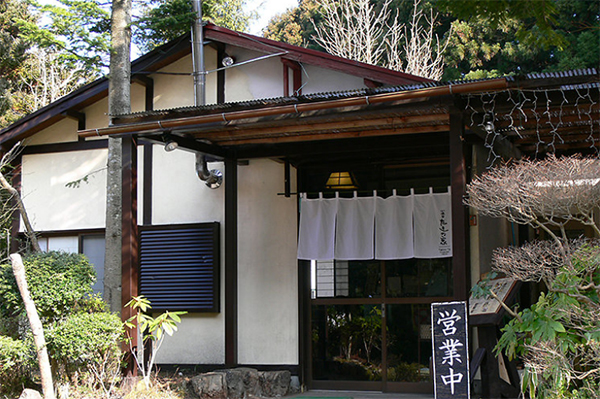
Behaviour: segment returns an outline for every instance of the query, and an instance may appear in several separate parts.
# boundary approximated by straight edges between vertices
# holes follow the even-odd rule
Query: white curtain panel
[[[414,257],[413,241],[413,196],[398,196],[394,195],[385,199],[378,197],[376,201],[375,228],[375,258],[381,260],[404,259],[409,259]]]
[[[375,197],[356,197],[352,198],[340,198],[338,204],[336,227],[335,250],[335,259],[340,260],[366,260],[374,258],[374,235],[375,213]]]
[[[338,199],[311,199],[301,198],[301,205],[299,234],[298,247],[298,259],[309,260],[329,260],[334,259],[334,254],[336,217],[338,205]]]
[[[385,199],[377,197],[356,197],[352,198],[312,199],[301,198],[300,224],[298,246],[298,259],[309,260],[357,260],[380,259],[384,260],[418,258],[443,258],[452,256],[452,236],[451,197],[450,193],[429,193],[404,197],[394,195]]]
[[[451,206],[451,198],[450,191],[446,193],[438,193],[420,194],[414,196],[414,211],[413,215],[414,231],[414,258],[443,258],[452,256],[452,229]]]

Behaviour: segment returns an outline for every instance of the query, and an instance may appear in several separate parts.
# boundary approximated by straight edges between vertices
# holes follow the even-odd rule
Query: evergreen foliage
[[[34,253],[24,258],[26,274],[32,297],[36,304],[40,317],[49,321],[59,320],[71,313],[73,308],[86,301],[92,293],[92,286],[96,279],[95,270],[84,255],[62,252],[50,252],[46,253]],[[0,297],[3,301],[0,305],[0,313],[6,317],[15,316],[24,313],[22,300],[12,272],[11,264],[0,265]]]
[[[29,379],[32,367],[32,347],[22,340],[0,335],[0,394],[8,394],[19,389]]]

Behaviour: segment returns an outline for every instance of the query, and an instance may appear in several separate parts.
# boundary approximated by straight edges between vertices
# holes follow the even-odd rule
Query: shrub
[[[69,316],[60,323],[56,323],[46,331],[47,346],[51,357],[59,369],[59,376],[74,378],[76,371],[80,378],[97,383],[106,382],[102,376],[103,371],[107,378],[119,372],[121,352],[119,344],[123,337],[123,326],[118,316],[107,313],[79,313]]]
[[[40,253],[30,254],[24,258],[24,262],[29,289],[37,307],[40,317],[47,320],[57,320],[69,313],[81,301],[92,293],[92,285],[95,281],[95,270],[84,255],[61,252]],[[6,316],[13,316],[24,311],[23,304],[12,271],[11,265],[1,265],[0,270],[0,312]]]
[[[29,379],[30,369],[32,358],[32,348],[23,341],[4,336],[0,336],[0,393],[5,393],[18,392]]]

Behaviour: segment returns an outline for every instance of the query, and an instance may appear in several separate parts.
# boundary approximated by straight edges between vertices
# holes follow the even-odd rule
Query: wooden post
[[[237,252],[238,248],[237,233],[238,212],[237,197],[238,193],[237,186],[237,159],[229,158],[225,160],[225,178],[224,182],[225,186],[225,363],[227,367],[232,367],[237,366],[238,358],[237,353],[238,345],[237,326],[238,274],[238,256]]]
[[[461,110],[453,109],[450,114],[450,125],[449,140],[450,152],[452,212],[453,267],[453,283],[454,297],[458,300],[468,300],[469,284],[468,255],[469,251],[467,238],[468,230],[468,224],[466,207],[463,203],[463,198],[465,194],[467,174],[464,153],[464,144],[463,140],[464,130],[463,116]]]
[[[123,322],[131,317],[136,313],[129,307],[125,307],[132,297],[138,295],[138,277],[139,273],[138,250],[137,205],[137,138],[133,136],[122,138],[122,171],[123,175],[122,196],[122,290],[121,300],[123,308],[121,314]],[[137,329],[131,331],[131,348],[136,348],[138,344]],[[134,360],[129,358],[127,371],[136,376],[137,371]]]

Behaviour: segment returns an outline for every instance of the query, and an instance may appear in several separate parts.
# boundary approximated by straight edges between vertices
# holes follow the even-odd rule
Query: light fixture
[[[165,144],[164,148],[166,152],[171,152],[177,149],[179,145],[173,138],[170,134],[167,133],[163,135],[163,140]]]
[[[329,177],[326,183],[325,187],[328,189],[333,189],[340,190],[345,189],[349,190],[359,188],[354,177],[350,172],[332,172]]]
[[[225,55],[221,62],[223,67],[228,67],[232,66],[235,62],[235,58],[226,54]]]

